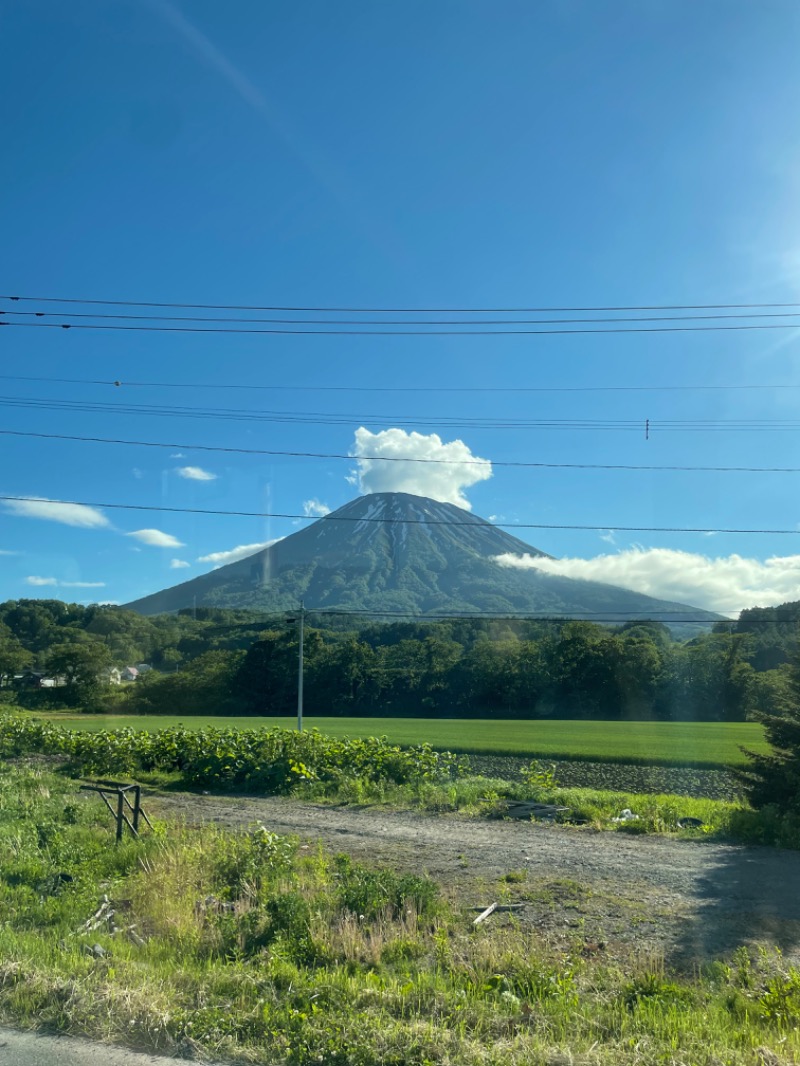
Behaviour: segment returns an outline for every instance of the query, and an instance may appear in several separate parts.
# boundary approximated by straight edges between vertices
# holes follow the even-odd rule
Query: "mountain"
[[[666,622],[676,619],[704,622],[719,620],[719,616],[701,609],[659,600],[615,586],[500,566],[494,557],[507,554],[550,557],[483,519],[453,505],[404,493],[378,493],[360,497],[302,530],[249,557],[230,564],[195,579],[131,602],[127,607],[148,615],[197,606],[258,609],[266,612],[295,610],[302,598],[307,608],[397,612],[412,614],[480,614],[596,616],[618,619],[651,617]]]

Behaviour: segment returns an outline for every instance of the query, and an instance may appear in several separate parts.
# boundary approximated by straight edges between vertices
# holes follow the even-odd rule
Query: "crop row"
[[[187,730],[181,726],[152,732],[127,728],[91,733],[68,729],[21,715],[7,714],[0,716],[0,758],[36,754],[63,755],[74,773],[101,775],[127,775],[142,771],[180,772],[187,784],[237,788],[273,794],[286,793],[299,781],[336,781],[354,777],[373,783],[404,784],[424,781],[439,782],[459,775],[467,769],[466,760],[446,752],[436,752],[427,743],[404,749],[390,744],[386,738],[334,738],[314,730],[299,732],[282,729],[219,729]]]

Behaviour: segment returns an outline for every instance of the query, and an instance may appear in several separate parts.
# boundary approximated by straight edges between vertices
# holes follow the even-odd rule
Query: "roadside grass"
[[[306,715],[305,726],[335,737],[358,737],[385,736],[390,743],[405,746],[426,743],[437,749],[469,754],[502,754],[523,757],[671,766],[686,765],[709,768],[739,766],[747,762],[739,747],[744,746],[760,752],[767,750],[761,726],[754,723],[665,722],[545,720],[382,718],[331,718]],[[51,713],[38,717],[79,730],[96,731],[113,728],[132,728],[152,731],[179,726],[191,731],[207,728],[293,728],[292,717],[146,716],[98,715]]]
[[[743,804],[668,794],[660,795],[580,788],[558,788],[553,772],[534,760],[522,782],[470,776],[468,758],[434,750],[427,745],[405,748],[389,744],[385,738],[336,738],[317,731],[211,729],[146,731],[126,729],[89,732],[69,729],[37,717],[7,713],[0,716],[0,755],[9,757],[39,754],[63,759],[64,770],[76,777],[132,777],[158,785],[261,795],[274,794],[352,804],[382,804],[501,817],[510,800],[529,799],[567,808],[570,822],[629,833],[681,833],[800,848],[800,818],[768,808],[755,811]],[[690,829],[683,821],[687,818],[696,822]]]
[[[298,798],[312,801],[426,810],[432,813],[459,813],[465,816],[502,818],[510,800],[529,800],[569,808],[569,813],[557,818],[555,823],[600,831],[610,831],[631,834],[667,834],[678,839],[727,841],[746,844],[764,844],[800,849],[800,820],[769,809],[755,811],[746,804],[668,794],[647,794],[579,788],[539,788],[503,779],[474,776],[443,783],[421,782],[401,786],[375,785],[357,780],[331,784],[308,782],[298,785],[293,794]],[[697,820],[701,825],[683,827],[679,824],[687,819]],[[627,809],[636,817],[615,822]]]
[[[158,826],[154,834],[114,847],[107,812],[92,800],[83,801],[72,782],[28,765],[0,766],[0,1017],[10,1024],[61,1031],[170,1054],[292,1066],[528,1066],[692,1063],[701,1066],[750,1066],[793,1062],[800,1053],[800,974],[773,951],[739,950],[730,957],[701,965],[693,975],[669,973],[658,958],[608,958],[588,953],[579,929],[557,949],[520,924],[472,926],[473,914],[425,875],[404,875],[299,845],[258,825],[236,835],[209,826],[196,830]],[[105,894],[111,902],[117,925],[83,930]]]

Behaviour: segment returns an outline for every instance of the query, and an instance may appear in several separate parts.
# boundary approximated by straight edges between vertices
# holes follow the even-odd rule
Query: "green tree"
[[[661,649],[652,632],[641,627],[628,629],[619,639],[619,654],[616,677],[619,693],[622,716],[631,719],[649,718],[653,713],[664,671],[664,663]]]
[[[752,717],[763,725],[766,738],[772,750],[766,754],[757,753],[743,749],[750,759],[750,765],[738,775],[744,786],[753,805],[758,808],[773,805],[783,812],[800,813],[800,652],[796,652],[791,668],[788,687],[788,697],[782,715],[756,712]]]
[[[0,631],[0,687],[9,684],[14,675],[19,673],[29,666],[33,660],[33,656],[7,628],[3,627]]]
[[[559,712],[562,717],[618,717],[620,713],[620,700],[617,676],[621,647],[619,639],[609,634],[598,625],[577,620],[564,626],[560,639],[554,647],[554,679],[558,687]]]
[[[111,655],[105,644],[97,641],[82,643],[65,643],[54,646],[50,651],[46,660],[47,669],[55,678],[64,678],[65,686],[62,691],[66,702],[76,706],[82,704],[88,707],[94,703],[103,685],[100,674],[111,661]]]
[[[352,637],[332,642],[321,647],[318,654],[311,659],[307,687],[309,704],[317,713],[333,711],[340,714],[352,714],[370,705],[376,694],[376,687],[373,682],[375,671],[375,653],[369,645]]]
[[[181,671],[164,675],[152,670],[137,681],[128,698],[131,711],[148,714],[230,714],[240,709],[234,690],[237,672],[245,656],[243,651],[232,652],[216,650],[207,652],[186,665]]]
[[[235,690],[247,705],[251,713],[265,715],[289,713],[297,706],[298,639],[296,627],[291,630],[265,632],[248,650],[238,671],[234,684]],[[317,631],[308,628],[305,633],[304,654],[307,670],[311,675],[323,641]]]

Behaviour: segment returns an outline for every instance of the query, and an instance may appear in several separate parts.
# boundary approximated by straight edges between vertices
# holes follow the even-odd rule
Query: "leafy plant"
[[[556,768],[554,764],[548,767],[533,759],[523,774],[523,780],[528,789],[535,793],[552,790],[558,787],[556,776]]]
[[[431,914],[438,896],[438,886],[428,878],[410,874],[401,875],[390,869],[372,869],[356,863],[348,855],[339,855],[336,859],[336,874],[338,882],[338,898],[342,908],[363,918],[374,918],[386,912],[396,916],[403,913],[410,905],[420,915]]]

